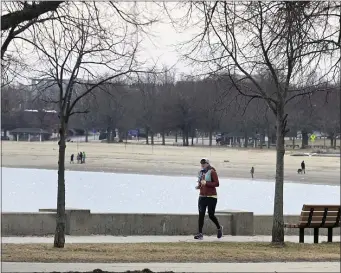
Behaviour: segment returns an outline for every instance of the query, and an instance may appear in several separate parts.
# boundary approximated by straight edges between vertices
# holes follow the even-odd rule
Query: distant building
[[[47,131],[40,128],[17,128],[15,129],[10,131],[10,133],[13,137],[13,140],[20,141],[40,141],[48,140],[51,134],[51,133]]]

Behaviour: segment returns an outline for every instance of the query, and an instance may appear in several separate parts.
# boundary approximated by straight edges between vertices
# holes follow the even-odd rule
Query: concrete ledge
[[[74,209],[72,210],[67,210],[66,213],[67,220],[66,229],[69,235],[90,235],[91,233],[89,227],[89,222],[91,218],[90,210],[80,210]]]
[[[236,235],[247,236],[254,235],[254,217],[253,212],[242,211],[230,210],[225,210],[221,211],[217,211],[219,212],[217,213],[228,214],[232,216],[231,227],[231,235],[238,236]]]
[[[195,214],[128,214],[90,213],[90,210],[66,209],[66,235],[72,235],[81,236],[93,234],[100,235],[121,235],[125,236],[140,235],[191,235],[197,232],[198,226],[198,216]],[[56,216],[55,209],[41,209],[38,211],[45,211],[37,213],[2,213],[2,224],[3,236],[44,236],[54,234],[56,222]],[[216,214],[224,228],[224,234],[231,235],[231,226],[232,216],[228,214]],[[206,216],[204,227],[205,234],[210,235],[215,235],[217,231],[215,226]]]
[[[56,220],[55,213],[2,213],[1,226],[2,224],[2,236],[10,236],[14,235],[17,236],[44,236],[54,234],[56,225]]]
[[[74,209],[68,208],[66,211],[66,234],[80,236],[95,234],[100,235],[130,236],[143,235],[192,235],[197,232],[198,224],[198,214],[145,214],[91,213],[90,210],[82,209]],[[40,209],[38,213],[2,213],[2,236],[42,236],[51,235],[55,233],[56,218],[55,209]],[[263,235],[271,235],[272,231],[272,215],[255,215],[251,212],[227,210],[217,211],[217,217],[224,228],[224,235],[244,236]],[[216,227],[210,220],[208,216],[205,216],[204,233],[207,235],[216,235]],[[299,215],[284,215],[284,223],[297,223],[299,219]],[[298,236],[298,229],[285,228],[285,235],[293,235]],[[340,236],[340,228],[333,228],[333,235]],[[327,236],[327,229],[320,229],[320,236]],[[313,235],[313,229],[305,229],[305,235]]]
[[[125,236],[134,235],[191,235],[197,231],[198,227],[198,216],[194,214],[135,214],[108,214],[99,213],[95,214],[91,214],[91,219],[89,225],[92,234],[119,235],[127,235]],[[231,215],[222,215],[216,214],[220,222],[226,229],[224,228],[226,234],[230,234],[231,219]],[[210,235],[216,234],[216,228],[212,222],[206,216],[204,226],[204,233]]]

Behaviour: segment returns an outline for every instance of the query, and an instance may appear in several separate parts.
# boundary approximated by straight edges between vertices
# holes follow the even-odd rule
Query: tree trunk
[[[284,133],[285,129],[284,114],[283,106],[281,107],[277,107],[276,126],[276,180],[275,184],[274,207],[273,221],[272,234],[272,243],[284,243],[284,231],[283,208],[283,195],[284,173],[284,155],[285,151],[284,142]]]
[[[107,139],[107,143],[110,143],[111,133],[111,128],[109,127],[108,126],[106,138]]]
[[[334,138],[332,134],[330,137],[330,147],[333,147],[334,145]]]
[[[292,140],[293,149],[295,149],[295,137],[293,137]]]
[[[302,144],[301,148],[304,149],[308,146],[308,133],[304,131],[302,131]]]
[[[151,145],[154,145],[154,133],[155,132],[151,131]]]
[[[267,143],[267,147],[269,150],[271,146],[270,143],[270,129],[268,125],[267,131],[267,135],[268,139]]]
[[[115,139],[116,133],[116,125],[114,125],[110,131],[110,143],[113,143]]]
[[[189,130],[187,127],[186,132],[186,146],[189,146]]]
[[[263,147],[265,139],[265,134],[263,133],[261,134],[260,135],[260,149],[263,149]]]
[[[162,145],[165,145],[165,133],[163,130],[161,134],[162,136]]]
[[[85,142],[88,142],[88,131],[89,130],[85,129]]]
[[[65,133],[68,127],[62,117],[60,123],[61,127],[59,133],[60,133],[59,148],[58,172],[58,179],[57,202],[56,225],[54,240],[54,247],[59,248],[64,248],[65,242],[65,228],[66,224],[65,205],[65,151],[66,147],[65,142]]]
[[[271,144],[276,144],[276,138],[277,140],[276,133],[272,133],[271,136]]]
[[[194,146],[194,139],[195,133],[196,132],[192,131],[191,136],[191,146]]]
[[[185,131],[185,129],[183,129],[182,132],[183,146],[186,146]]]
[[[248,146],[248,136],[247,132],[244,132],[244,148],[247,148]]]
[[[326,148],[326,137],[324,135],[324,148]]]
[[[333,145],[334,149],[336,149],[337,140],[335,135],[334,137],[334,147]]]
[[[176,129],[175,136],[175,141],[177,144],[178,140],[178,131]]]
[[[212,134],[213,136],[212,128],[209,128],[209,146],[212,146]]]
[[[146,144],[149,145],[149,129],[147,128],[145,129],[146,135]]]
[[[123,130],[119,129],[118,134],[119,139],[118,142],[121,143],[122,143],[124,138],[125,138],[125,132],[124,134]]]

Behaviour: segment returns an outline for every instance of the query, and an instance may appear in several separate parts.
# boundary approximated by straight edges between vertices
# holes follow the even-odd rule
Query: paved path
[[[66,236],[66,243],[145,243],[168,242],[196,242],[192,236],[123,236],[113,236],[93,235],[91,236]],[[216,241],[225,242],[271,242],[271,236],[237,236],[226,235],[222,239],[218,239],[214,236],[205,236],[203,242],[212,242]],[[2,243],[11,243],[15,244],[30,243],[53,243],[53,235],[48,237],[2,237]],[[298,243],[298,236],[285,236],[285,241]],[[305,236],[305,243],[313,243],[313,236]],[[320,236],[319,241],[322,242],[326,242],[328,237],[324,236]],[[333,241],[340,242],[340,236],[333,236]]]
[[[105,264],[83,263],[15,263],[3,262],[1,272],[51,272],[56,271],[60,272],[75,271],[91,271],[95,269],[101,269],[105,271],[123,272],[129,270],[141,270],[147,268],[155,272],[165,271],[184,272],[265,272],[340,272],[340,262],[316,263],[234,263],[118,263],[114,264],[104,263]]]

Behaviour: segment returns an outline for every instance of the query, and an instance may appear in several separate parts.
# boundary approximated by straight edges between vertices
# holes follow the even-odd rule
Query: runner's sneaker
[[[217,230],[217,238],[220,239],[223,235],[223,226],[219,226],[221,227]]]
[[[198,234],[194,236],[194,239],[198,240],[202,240],[203,238],[203,234],[202,233],[198,233]]]

